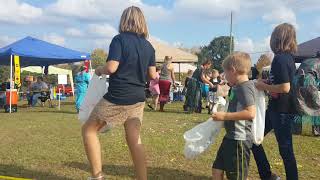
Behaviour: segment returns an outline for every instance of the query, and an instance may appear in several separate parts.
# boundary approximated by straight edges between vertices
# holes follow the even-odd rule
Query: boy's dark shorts
[[[243,141],[224,138],[222,143],[219,149],[215,160],[213,164],[212,168],[222,170],[226,172],[226,175],[228,179],[233,180],[245,180],[247,179],[250,159],[250,153],[252,145],[252,141],[251,140],[247,140]]]

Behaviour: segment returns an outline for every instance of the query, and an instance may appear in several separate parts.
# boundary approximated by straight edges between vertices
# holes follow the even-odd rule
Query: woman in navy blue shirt
[[[297,165],[293,149],[292,134],[291,128],[295,117],[294,105],[292,99],[293,99],[290,95],[293,77],[295,73],[296,69],[293,55],[297,50],[296,33],[294,27],[290,24],[285,23],[277,26],[272,33],[270,43],[271,48],[275,55],[271,65],[271,69],[269,83],[267,84],[261,81],[256,82],[256,87],[260,90],[264,90],[268,91],[270,95],[268,108],[266,112],[265,125],[265,135],[273,129],[277,140],[281,157],[282,157],[286,173],[286,178],[289,180],[297,180],[298,176]],[[276,175],[271,173],[271,169],[262,145],[259,146],[253,145],[252,150],[259,171],[260,179],[277,180],[281,178]]]
[[[105,74],[110,75],[108,92],[104,97],[96,106],[92,112],[88,121],[83,125],[82,130],[84,144],[87,156],[92,169],[92,175],[91,179],[103,180],[104,178],[102,171],[101,152],[100,143],[96,133],[103,131],[108,127],[116,125],[123,124],[125,129],[127,143],[130,150],[134,165],[137,179],[142,180],[147,179],[147,174],[145,154],[140,138],[140,129],[143,115],[145,96],[145,84],[148,75],[150,79],[155,79],[156,75],[155,60],[155,50],[146,38],[148,37],[148,30],[144,16],[141,10],[137,7],[132,6],[126,9],[122,14],[119,27],[119,34],[114,37],[110,45],[108,58],[105,66],[97,68],[95,73],[98,75]]]

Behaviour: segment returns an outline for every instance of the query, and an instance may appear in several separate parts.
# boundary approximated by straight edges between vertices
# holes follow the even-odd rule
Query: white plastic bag
[[[108,88],[108,83],[105,75],[99,77],[95,73],[89,83],[88,89],[84,98],[83,102],[80,107],[78,118],[83,125],[88,119],[93,109],[96,105],[103,97],[107,92]]]
[[[264,91],[262,91],[256,90],[257,94],[256,95],[255,103],[256,109],[256,115],[252,123],[252,129],[253,143],[257,145],[260,145],[262,142],[264,138],[265,120],[266,104],[265,100],[265,96]]]
[[[222,121],[213,121],[211,117],[208,120],[198,125],[184,133],[185,144],[184,153],[185,157],[188,159],[193,159],[205,151],[209,148],[211,144],[213,144],[220,131],[223,126],[224,122]],[[213,112],[221,111],[225,111],[226,102],[224,98],[220,97],[219,97],[213,109]]]

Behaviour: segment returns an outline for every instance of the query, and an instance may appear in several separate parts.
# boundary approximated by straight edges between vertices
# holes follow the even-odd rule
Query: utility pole
[[[232,35],[233,21],[233,14],[231,10],[231,15],[230,30],[230,55],[232,53],[232,49],[233,39]]]

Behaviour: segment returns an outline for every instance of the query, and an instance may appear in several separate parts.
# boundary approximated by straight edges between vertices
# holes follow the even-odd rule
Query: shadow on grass
[[[183,170],[173,169],[164,168],[160,167],[148,167],[148,179],[163,179],[167,180],[174,179],[174,180],[179,179],[184,180],[199,179],[208,180],[212,178],[205,176],[199,176]],[[134,178],[134,171],[132,166],[114,165],[103,165],[103,171],[108,175],[116,176],[129,177]],[[88,172],[90,171],[89,166],[90,165],[82,163],[76,162],[71,162],[64,165],[74,168],[77,168]]]
[[[0,164],[0,176],[18,177],[23,178],[37,179],[56,180],[72,180],[69,178],[67,178],[55,175],[48,172],[44,172],[40,171],[25,169],[24,167],[13,165],[8,165]]]
[[[148,108],[146,108],[145,107],[144,112],[159,113],[164,114],[168,113],[173,114],[187,114],[187,113],[181,110],[181,111],[176,109],[170,108],[166,108],[165,107],[164,112],[160,112],[159,110],[155,111]]]
[[[38,111],[41,112],[51,113],[64,114],[79,114],[77,112],[73,111],[67,111],[61,110],[58,110],[54,111]]]

